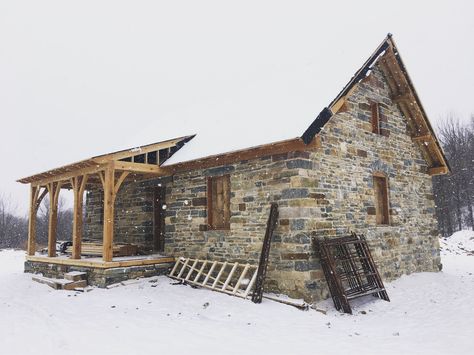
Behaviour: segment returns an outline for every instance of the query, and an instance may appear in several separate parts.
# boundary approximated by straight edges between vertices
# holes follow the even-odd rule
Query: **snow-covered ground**
[[[0,252],[0,354],[6,354],[180,354],[421,354],[472,354],[474,350],[474,257],[458,247],[460,242],[464,249],[473,249],[474,232],[462,232],[454,235],[451,240],[443,241],[443,271],[439,273],[424,273],[407,276],[386,285],[391,299],[390,303],[371,297],[358,302],[354,307],[354,315],[344,315],[335,311],[330,301],[325,301],[317,306],[328,309],[327,315],[314,310],[301,311],[292,307],[266,300],[260,305],[222,294],[181,285],[172,285],[172,281],[164,277],[145,279],[127,285],[104,290],[95,288],[90,292],[56,291],[45,285],[32,282],[31,275],[22,273],[24,253],[20,251],[5,250]]]

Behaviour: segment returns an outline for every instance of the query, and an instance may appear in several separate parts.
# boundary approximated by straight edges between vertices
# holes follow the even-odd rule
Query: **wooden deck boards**
[[[84,259],[74,259],[57,257],[35,256],[26,256],[26,260],[36,262],[56,264],[63,265],[78,266],[98,268],[104,269],[109,268],[135,266],[139,266],[157,264],[175,262],[175,257],[158,256],[154,258],[147,257],[139,258],[135,257],[130,259],[124,258],[119,258],[122,260],[113,260],[108,263],[96,258]]]

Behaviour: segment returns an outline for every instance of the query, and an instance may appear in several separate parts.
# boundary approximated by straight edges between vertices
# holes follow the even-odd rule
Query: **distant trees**
[[[452,173],[447,175],[435,176],[433,180],[436,208],[440,231],[443,236],[448,236],[455,232],[464,228],[469,228],[474,230],[474,169],[474,116],[471,117],[471,122],[467,124],[462,124],[457,117],[450,115],[439,128],[438,136],[448,160]]]
[[[23,245],[27,235],[27,219],[15,215],[16,209],[17,207],[13,203],[10,196],[0,193],[0,248],[11,247],[23,247]]]
[[[16,216],[17,206],[12,201],[10,197],[0,193],[0,248],[25,248],[28,235],[28,217]],[[72,210],[65,207],[65,198],[60,198],[58,204],[58,213],[57,236],[57,240],[70,240],[72,233],[72,218],[73,214]],[[39,209],[37,216],[37,231],[36,240],[38,245],[43,246],[47,246],[48,236],[49,202],[47,196],[43,201]]]

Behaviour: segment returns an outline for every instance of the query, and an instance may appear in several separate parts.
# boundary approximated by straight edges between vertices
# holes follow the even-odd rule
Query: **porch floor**
[[[114,257],[112,261],[108,262],[104,262],[101,257],[85,257],[81,259],[72,259],[69,255],[64,255],[53,257],[49,257],[38,253],[33,256],[26,255],[26,260],[36,262],[62,265],[99,268],[104,269],[121,267],[138,266],[158,264],[175,262],[175,257],[166,256],[161,254],[154,254],[138,256],[134,256]]]

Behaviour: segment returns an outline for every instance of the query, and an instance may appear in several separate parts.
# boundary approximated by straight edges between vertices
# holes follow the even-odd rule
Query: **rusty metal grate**
[[[335,238],[326,238],[316,240],[322,266],[329,288],[336,309],[352,314],[352,310],[350,306],[349,301],[356,298],[368,295],[372,295],[387,301],[390,301],[371,254],[365,236],[352,233],[350,236]]]

